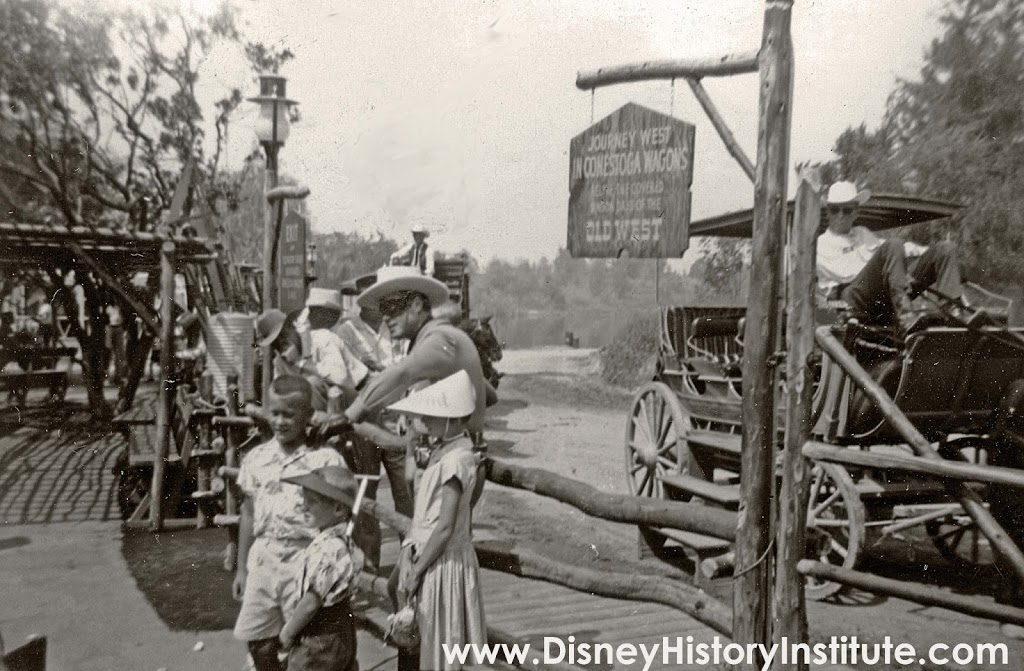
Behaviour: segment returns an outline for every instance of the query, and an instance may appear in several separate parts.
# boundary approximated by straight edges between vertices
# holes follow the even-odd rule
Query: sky
[[[765,3],[748,0],[637,0],[418,0],[353,3],[330,0],[234,0],[251,36],[292,49],[296,58],[284,67],[289,97],[298,100],[301,115],[280,155],[281,169],[311,189],[308,203],[314,232],[353,231],[384,234],[404,242],[412,224],[427,225],[436,251],[470,250],[478,260],[551,258],[566,244],[569,141],[574,136],[630,100],[696,124],[695,167],[692,189],[693,219],[751,207],[754,187],[728,153],[684,82],[657,81],[600,88],[592,94],[574,87],[578,70],[657,59],[709,57],[753,51],[759,47]],[[941,3],[918,0],[797,0],[792,10],[795,75],[790,162],[829,160],[835,139],[850,125],[877,126],[897,78],[913,78],[922,66],[924,49],[937,34]],[[756,155],[758,75],[704,79],[706,89],[749,157]],[[202,67],[200,96],[212,101],[249,77],[236,50],[217,49]],[[245,103],[232,123],[225,167],[237,167],[254,146],[255,105]],[[206,11],[213,0],[180,0],[190,11]],[[255,82],[244,93],[255,94]]]

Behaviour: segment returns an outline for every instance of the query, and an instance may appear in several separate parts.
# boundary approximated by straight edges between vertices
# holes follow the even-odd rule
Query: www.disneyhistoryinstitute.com
[[[936,643],[920,651],[911,643],[893,641],[887,635],[882,642],[862,642],[855,636],[832,636],[827,642],[808,643],[789,643],[786,637],[776,644],[741,644],[723,641],[716,635],[711,642],[695,641],[693,636],[664,637],[660,643],[605,643],[577,641],[575,637],[544,637],[539,650],[530,644],[460,645],[442,644],[447,663],[456,665],[505,663],[522,667],[528,663],[537,666],[560,664],[582,665],[605,664],[633,667],[647,671],[655,664],[670,666],[690,665],[755,664],[766,670],[775,662],[786,664],[802,661],[810,666],[843,665],[877,666],[881,668],[914,664],[929,665],[975,664],[982,668],[1009,666],[1008,645],[1001,643]]]

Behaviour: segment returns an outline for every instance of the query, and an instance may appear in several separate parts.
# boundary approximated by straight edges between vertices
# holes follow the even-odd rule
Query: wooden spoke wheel
[[[669,386],[659,382],[652,382],[643,386],[634,396],[625,434],[625,460],[627,484],[632,495],[659,498],[664,498],[664,493],[660,478],[665,475],[685,472],[688,468],[689,454],[685,438],[687,431],[691,428],[689,418],[683,411],[679,400]]]
[[[865,509],[850,475],[842,466],[816,461],[811,472],[811,485],[807,518],[806,557],[844,568],[854,569],[864,545],[865,531]],[[844,588],[841,584],[808,576],[804,592],[809,599],[820,600],[837,593]]]
[[[989,540],[978,528],[972,519],[967,514],[957,514],[941,519],[928,521],[925,525],[925,529],[939,553],[954,566],[981,566],[993,564],[995,557]]]

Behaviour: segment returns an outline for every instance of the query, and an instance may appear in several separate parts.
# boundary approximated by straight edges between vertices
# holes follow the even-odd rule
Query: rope
[[[671,78],[670,99],[670,105],[669,116],[674,116],[674,109],[675,87],[675,77]]]
[[[775,539],[771,538],[769,543],[764,552],[752,565],[738,572],[734,572],[733,579],[739,578],[754,569],[766,559],[769,553],[773,548]]]
[[[595,99],[595,94],[596,88],[591,88],[591,100],[590,121],[590,125],[593,125],[594,121]]]

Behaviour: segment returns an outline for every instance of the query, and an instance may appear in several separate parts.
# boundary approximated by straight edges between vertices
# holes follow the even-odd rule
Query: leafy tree
[[[882,125],[872,132],[862,127],[847,129],[838,139],[835,148],[838,158],[829,165],[833,179],[853,179],[878,191],[901,192],[954,201],[965,205],[950,226],[941,225],[912,232],[922,243],[948,236],[960,245],[969,277],[995,285],[1020,284],[1024,271],[1019,259],[1024,246],[1024,195],[1018,186],[1024,182],[1024,42],[1024,7],[1016,0],[950,0],[940,20],[942,32],[925,51],[925,62],[917,79],[900,81],[890,96]]]
[[[214,105],[212,120],[205,119],[195,95],[201,60],[220,41],[244,42],[228,6],[204,18],[184,17],[173,4],[149,4],[129,9],[99,9],[81,2],[70,8],[44,0],[4,0],[0,7],[0,134],[0,203],[6,216],[22,222],[135,230],[149,227],[167,212],[184,164],[192,161],[196,172],[183,214],[187,216],[232,198],[233,186],[218,169],[229,116],[241,101],[240,89],[233,89]],[[52,288],[60,287],[71,269],[85,291],[88,314],[83,328],[72,319],[72,334],[80,341],[90,402],[95,411],[106,412],[102,394],[103,305],[111,300],[101,280],[84,267],[46,269]],[[249,56],[267,66],[287,60],[292,54],[251,44],[246,45]],[[123,286],[128,280],[120,269],[109,269]],[[70,301],[65,307],[71,313],[75,308]]]

